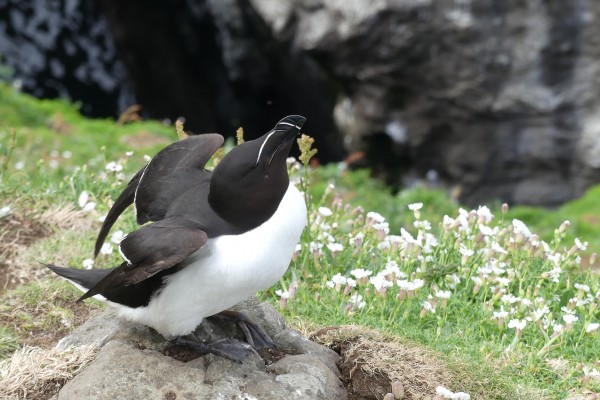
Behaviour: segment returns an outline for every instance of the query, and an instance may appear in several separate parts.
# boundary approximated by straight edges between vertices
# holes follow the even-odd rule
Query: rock
[[[141,350],[132,343],[119,340],[112,340],[101,349],[97,357],[83,372],[79,374],[64,386],[59,393],[58,400],[79,399],[105,399],[109,400],[121,398],[140,399],[164,399],[169,397],[178,399],[193,398],[216,398],[210,396],[213,388],[203,385],[205,370],[197,365],[191,366],[152,350]]]
[[[429,175],[461,188],[461,200],[474,205],[493,198],[508,202],[554,206],[579,195],[589,186],[600,181],[600,93],[600,68],[592,61],[600,55],[599,29],[600,3],[587,4],[554,0],[545,2],[503,2],[500,7],[494,0],[449,2],[380,0],[369,2],[346,2],[334,0],[296,0],[281,8],[268,0],[250,0],[276,37],[284,36],[305,53],[315,58],[339,88],[335,114],[338,129],[345,134],[346,151],[366,150],[369,165],[389,182],[410,184]]]
[[[553,206],[580,195],[589,186],[600,181],[600,68],[595,61],[600,55],[600,2],[463,0],[446,2],[420,1],[260,0],[203,0],[182,2],[108,1],[89,2],[58,0],[50,7],[42,7],[38,2],[9,1],[0,11],[0,54],[26,90],[43,97],[66,96],[82,103],[83,111],[96,115],[107,114],[100,106],[123,109],[134,101],[142,104],[144,116],[174,119],[184,115],[187,129],[197,133],[215,130],[231,136],[242,125],[248,139],[259,136],[285,114],[296,113],[307,115],[306,132],[315,136],[321,162],[340,161],[348,152],[365,151],[363,163],[389,183],[399,187],[423,181],[460,188],[461,201],[474,205],[494,198],[504,202]],[[65,13],[76,18],[61,18]]]
[[[328,399],[338,399],[339,393],[343,393],[344,388],[338,377],[340,372],[335,373],[328,365],[318,358],[308,354],[301,354],[288,356],[267,367],[268,371],[277,375],[276,381],[286,383],[292,388],[298,389],[303,386],[298,380],[305,381],[305,385],[309,387],[302,391],[293,390],[300,396],[304,396],[310,398],[317,396]],[[336,366],[335,371],[338,371]]]
[[[339,375],[339,371],[337,366],[337,362],[339,358],[338,354],[332,350],[326,347],[313,342],[304,337],[297,331],[288,329],[287,329],[280,332],[276,335],[272,337],[280,350],[292,354],[304,354],[313,355],[326,365],[327,365],[329,369],[337,375]]]
[[[344,399],[348,396],[340,380],[336,362],[338,357],[335,352],[309,341],[297,332],[287,329],[283,319],[271,305],[258,302],[257,298],[252,298],[234,308],[245,313],[271,334],[279,350],[291,352],[268,366],[257,353],[250,354],[241,364],[210,354],[183,362],[164,354],[172,354],[169,343],[150,328],[122,320],[110,309],[89,320],[60,342],[59,347],[77,346],[95,343],[101,348],[95,360],[60,390],[58,400],[89,398],[111,400],[115,398],[200,399],[326,399]],[[212,341],[228,336],[243,338],[236,326],[225,320],[213,319],[204,322],[194,333],[198,340]]]

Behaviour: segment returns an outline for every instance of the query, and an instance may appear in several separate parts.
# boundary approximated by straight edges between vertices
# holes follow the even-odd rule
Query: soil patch
[[[409,400],[423,399],[435,396],[437,386],[450,387],[451,374],[442,362],[435,357],[431,352],[416,344],[394,337],[387,337],[376,331],[358,326],[341,326],[324,328],[312,334],[310,339],[318,343],[328,346],[340,354],[341,358],[338,364],[342,376],[342,380],[346,385],[350,400],[379,400],[392,391],[392,382],[399,381],[404,389],[404,399]]]
[[[21,249],[31,245],[33,242],[51,235],[53,232],[51,228],[38,219],[30,215],[19,215],[11,214],[0,220],[0,294],[8,288],[13,288],[26,282],[27,278],[18,273],[14,265],[14,259]]]
[[[48,349],[54,347],[58,341],[71,332],[74,328],[100,312],[101,307],[91,302],[85,303],[76,303],[79,292],[74,288],[57,285],[53,277],[32,286],[27,286],[14,290],[5,293],[0,304],[0,325],[8,327],[19,336],[19,345],[37,347]],[[30,295],[34,297],[30,298],[25,298]],[[32,295],[32,291],[38,292]]]

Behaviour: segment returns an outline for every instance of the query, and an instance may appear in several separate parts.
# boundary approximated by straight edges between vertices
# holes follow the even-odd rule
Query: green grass
[[[455,378],[451,390],[470,392],[474,398],[535,398],[525,393],[556,399],[587,390],[599,391],[598,381],[584,379],[583,368],[592,369],[600,357],[600,340],[584,331],[587,323],[600,321],[596,298],[573,309],[579,321],[553,339],[552,324],[560,323],[571,298],[580,296],[573,283],[589,284],[593,298],[600,288],[599,277],[577,263],[578,253],[585,258],[600,250],[600,187],[591,188],[583,197],[554,210],[514,206],[503,216],[498,205],[491,206],[495,219],[482,224],[499,229],[489,236],[507,250],[507,255],[485,254],[490,246],[480,239],[476,221],[466,222],[474,234],[468,235],[442,223],[444,214],[456,218],[460,206],[443,191],[417,187],[395,194],[370,177],[367,170],[348,171],[335,164],[307,172],[302,168],[293,175],[294,180],[310,178],[309,188],[312,227],[303,234],[301,250],[281,283],[260,295],[276,304],[281,301],[275,290],[287,291],[292,284],[299,286],[295,297],[288,300],[282,311],[289,320],[306,320],[318,325],[360,324],[419,342],[439,353]],[[91,254],[99,217],[105,214],[129,177],[145,164],[144,154],[152,155],[164,145],[155,141],[132,150],[127,138],[149,136],[176,140],[175,129],[152,121],[118,125],[109,120],[87,120],[79,115],[75,106],[61,101],[39,101],[0,84],[0,208],[11,207],[7,215],[0,218],[0,233],[10,225],[3,222],[19,217],[41,222],[47,209],[77,209],[78,219],[64,226],[50,221],[53,234],[30,244],[20,258],[24,264],[53,260],[65,266],[80,267]],[[0,296],[0,308],[29,310],[43,303],[35,321],[25,313],[16,313],[13,319],[20,328],[0,323],[0,357],[9,355],[19,344],[24,331],[55,326],[71,316],[65,306],[48,304],[46,297],[71,299],[73,295],[65,284],[33,282]],[[337,273],[348,279],[351,271],[361,267],[376,275],[393,259],[409,283],[421,278],[425,284],[405,299],[399,300],[400,288],[395,281],[385,294],[377,294],[372,282],[358,285],[344,295],[345,284],[337,290],[327,285]],[[511,224],[514,218],[522,220],[558,254],[566,255],[558,264],[563,269],[556,283],[546,276],[553,266],[548,253],[534,247],[535,238],[519,238]],[[427,254],[423,248],[424,239],[406,250],[380,248],[384,236],[399,235],[402,227],[414,237],[430,233],[440,242]],[[508,320],[529,318],[538,305],[523,305],[540,297],[548,307],[547,327],[539,327],[531,320],[520,335],[508,326]],[[500,327],[492,312],[512,307],[490,288],[499,285],[497,278],[507,277],[506,292],[521,299]],[[500,276],[495,272],[477,292],[472,278],[480,275],[478,268],[499,259],[506,263]],[[431,231],[413,226],[415,215],[406,205],[422,201],[421,219],[431,222]],[[389,225],[387,235],[366,221],[369,210],[381,214]],[[136,230],[133,212],[127,212],[112,230]],[[116,251],[98,258],[95,267],[109,267],[120,261]],[[84,213],[77,201],[84,190],[97,205]],[[576,237],[589,242],[588,248],[568,254]],[[446,307],[435,296],[438,291],[451,291]],[[105,168],[112,161],[123,167],[122,176]],[[568,230],[557,235],[557,229],[566,218],[572,222]],[[364,236],[361,248],[348,239],[361,232]],[[326,247],[331,240],[344,246],[336,253]],[[332,216],[319,216],[318,206],[332,209]],[[461,244],[476,253],[465,258],[461,252]],[[423,311],[426,300],[437,312]],[[311,251],[311,243],[323,246],[319,252]],[[564,368],[555,367],[559,359],[567,360]],[[350,295],[360,295],[365,303],[361,308],[358,299]],[[11,146],[11,129],[16,130],[15,141]],[[461,280],[454,285],[453,274]],[[406,237],[398,242],[406,244]]]

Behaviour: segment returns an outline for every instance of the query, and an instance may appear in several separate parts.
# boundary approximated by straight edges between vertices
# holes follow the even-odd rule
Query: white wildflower
[[[343,276],[339,273],[337,273],[337,274],[333,276],[331,280],[334,284],[338,285],[345,285],[347,281],[347,278]]]
[[[369,224],[377,223],[381,223],[385,222],[385,218],[380,214],[372,211],[367,213],[367,221],[371,223]]]
[[[84,268],[85,269],[89,269],[93,268],[94,262],[94,260],[89,258],[83,260],[82,264]]]
[[[126,236],[122,230],[118,230],[114,232],[111,237],[111,242],[117,244],[121,243],[121,242]]]
[[[529,238],[533,235],[532,234],[526,225],[526,224],[521,221],[517,219],[513,219],[512,223],[514,232],[517,234],[522,234],[525,238]]]
[[[570,325],[579,320],[580,319],[576,316],[572,314],[566,314],[562,316],[563,321],[568,325]]]
[[[423,230],[431,230],[431,224],[429,221],[425,220],[418,220],[413,222],[413,226],[418,229]]]
[[[424,301],[422,305],[423,306],[423,310],[425,310],[429,312],[436,313],[436,310],[434,306],[428,301]]]
[[[356,293],[352,295],[349,300],[352,304],[357,306],[360,309],[365,307],[366,303],[363,299],[362,295]]]
[[[554,322],[552,323],[553,333],[557,334],[563,331],[564,329],[563,325]]]
[[[506,318],[509,314],[509,312],[504,310],[503,306],[500,307],[502,308],[498,311],[494,311],[493,314],[493,318],[496,319],[501,319]]]
[[[587,249],[588,243],[589,242],[583,242],[583,243],[578,239],[580,238],[575,238],[575,245],[579,250],[584,251]]]
[[[588,285],[576,283],[575,282],[574,287],[578,290],[580,290],[584,292],[590,292],[590,287]]]
[[[461,243],[459,247],[459,251],[462,256],[466,257],[470,257],[474,254],[474,250],[468,248],[463,244]]]
[[[583,372],[585,377],[588,377],[595,380],[600,380],[600,372],[595,368],[591,369],[588,367],[583,367]]]
[[[600,326],[600,323],[590,323],[586,326],[585,331],[586,329],[586,333],[592,333],[597,331]]]
[[[439,290],[435,292],[435,296],[438,298],[443,299],[448,299],[450,298],[452,294],[450,291],[445,291]]]
[[[494,217],[490,210],[487,206],[479,206],[478,210],[477,211],[478,219],[483,222],[488,223],[492,221]]]
[[[508,324],[508,328],[512,329],[516,329],[517,331],[521,331],[525,328],[527,321],[525,320],[513,319],[511,320],[510,320]]]
[[[330,216],[333,214],[331,210],[332,209],[330,209],[326,207],[319,207],[318,211],[321,216],[326,217]]]
[[[288,291],[276,290],[275,293],[278,296],[283,299],[289,299],[290,295]]]
[[[112,245],[108,243],[104,243],[101,248],[100,251],[100,253],[104,255],[108,255],[112,254],[113,250],[113,246]]]
[[[9,206],[5,206],[1,208],[0,209],[0,218],[3,218],[7,216],[11,213],[11,207]]]
[[[82,191],[80,194],[78,201],[78,205],[82,208],[85,206],[88,201],[90,196],[89,195],[87,191]]]
[[[373,224],[373,228],[378,231],[386,235],[389,233],[389,224],[386,222],[381,222]]]
[[[360,269],[355,269],[351,271],[350,270],[350,274],[354,276],[357,280],[360,280],[362,278],[368,278],[372,273],[372,271],[359,268]]]
[[[409,210],[413,211],[417,211],[419,210],[423,207],[423,203],[413,203],[408,205]]]
[[[485,236],[493,236],[494,234],[494,233],[493,229],[485,225],[481,224],[479,224],[479,229],[482,235],[483,234]]]
[[[370,283],[374,286],[376,291],[378,292],[382,292],[386,289],[393,286],[393,282],[390,281],[386,279],[384,275],[380,274],[378,274],[375,276],[370,278]]]
[[[121,172],[123,169],[123,165],[122,165],[119,163],[112,161],[107,164],[106,163],[105,169],[110,172]]]
[[[470,400],[470,395],[464,392],[453,392],[450,390],[442,386],[437,386],[436,389],[436,394],[443,397],[444,399],[457,400]]]

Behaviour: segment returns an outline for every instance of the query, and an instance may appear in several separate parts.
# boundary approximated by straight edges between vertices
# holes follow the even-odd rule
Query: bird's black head
[[[286,162],[291,146],[305,121],[304,117],[297,115],[284,117],[275,127],[260,138],[242,143],[230,151],[220,162],[213,172],[210,184],[209,201],[210,205],[217,214],[230,223],[244,229],[251,229],[258,226],[271,217],[276,210],[289,185]]]

